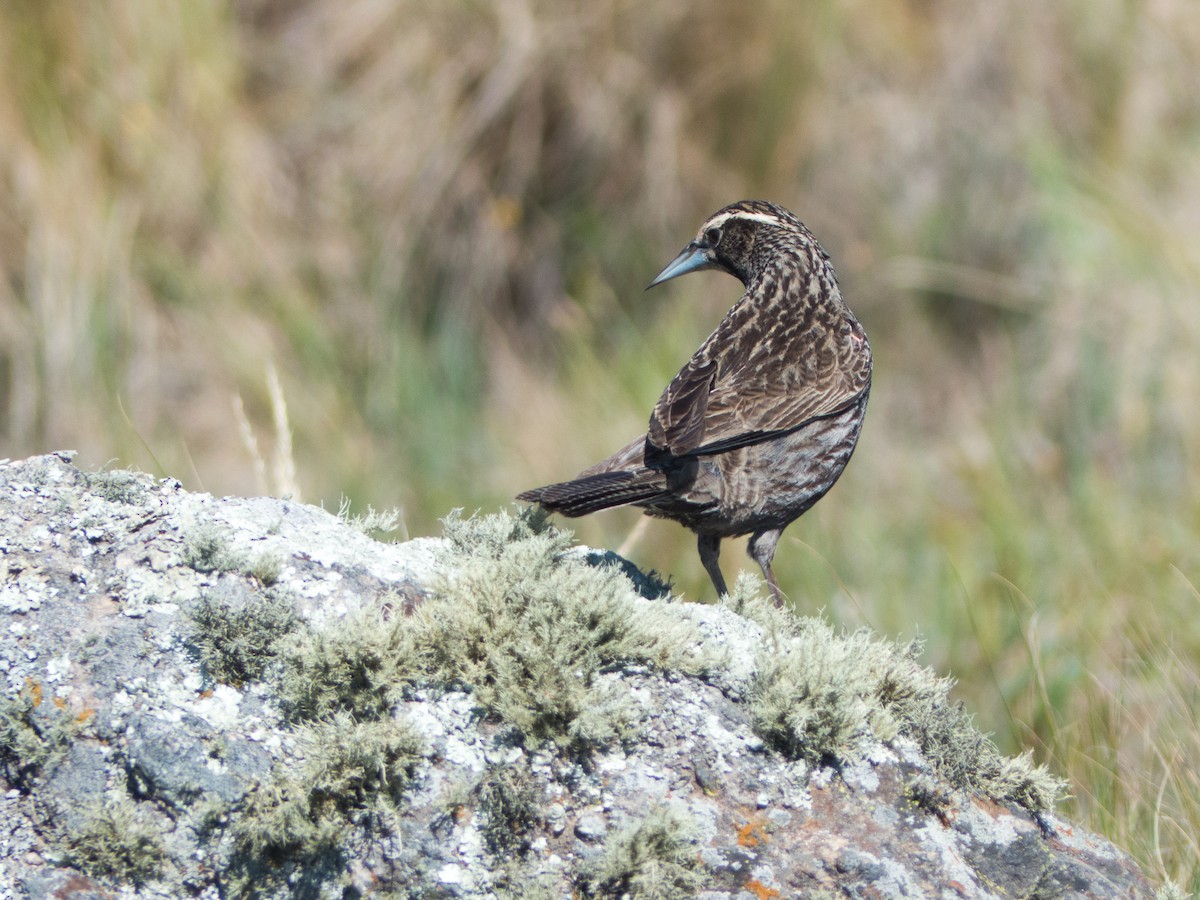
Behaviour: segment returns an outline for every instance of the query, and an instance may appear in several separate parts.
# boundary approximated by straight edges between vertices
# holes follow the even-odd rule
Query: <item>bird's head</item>
[[[777,248],[781,240],[812,242],[811,235],[795,215],[783,208],[765,201],[749,200],[729,205],[710,216],[701,227],[696,236],[654,279],[647,287],[652,287],[684,274],[705,269],[717,269],[727,272],[747,284],[754,272],[756,260],[760,257],[754,251],[766,243]]]

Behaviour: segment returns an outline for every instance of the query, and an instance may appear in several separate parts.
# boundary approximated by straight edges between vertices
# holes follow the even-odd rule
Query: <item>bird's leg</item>
[[[782,609],[785,604],[785,600],[781,591],[776,582],[772,567],[768,564],[763,570],[765,574],[773,596],[774,604],[777,608]]]
[[[718,562],[720,543],[721,537],[702,533],[698,537],[698,549],[701,562],[711,579],[719,597],[729,594]]]
[[[778,541],[782,533],[781,529],[756,532],[751,538],[747,546],[748,555],[759,564],[766,578],[774,599],[775,606],[781,609],[784,605],[784,597],[777,584],[771,565]]]

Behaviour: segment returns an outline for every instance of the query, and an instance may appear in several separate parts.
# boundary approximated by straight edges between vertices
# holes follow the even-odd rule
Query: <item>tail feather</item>
[[[631,471],[610,471],[586,476],[571,481],[554,484],[530,490],[518,495],[517,500],[536,503],[549,510],[572,518],[609,508],[650,500],[668,494],[662,473],[649,469]]]

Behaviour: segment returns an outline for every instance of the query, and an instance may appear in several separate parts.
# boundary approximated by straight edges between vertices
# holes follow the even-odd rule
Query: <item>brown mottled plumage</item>
[[[745,293],[664,391],[651,415],[648,432],[573,480],[528,491],[517,497],[571,517],[626,504],[641,506],[647,514],[676,520],[697,533],[700,558],[719,594],[728,593],[718,563],[721,538],[751,534],[748,553],[762,568],[779,606],[783,601],[770,564],[783,529],[818,501],[839,478],[856,445],[869,394],[872,368],[871,352],[864,331],[842,299],[829,258],[806,227],[789,211],[764,201],[742,201],[722,209],[707,220],[691,243],[660,273],[651,286],[692,271],[715,268],[732,274],[744,283]]]

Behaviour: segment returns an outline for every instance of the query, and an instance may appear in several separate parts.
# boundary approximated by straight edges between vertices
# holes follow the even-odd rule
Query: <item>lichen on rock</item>
[[[1025,758],[1005,759],[948,696],[952,683],[919,664],[918,649],[773,610],[755,579],[742,579],[730,600],[716,607],[684,603],[617,557],[573,546],[571,536],[532,512],[446,517],[444,538],[385,543],[319,509],[279,499],[212,498],[136,472],[82,473],[61,454],[0,464],[0,545],[6,564],[0,607],[0,897],[91,891],[121,896],[404,897],[705,897],[935,894],[952,881],[961,896],[1153,894],[1133,863],[1116,848],[1053,815],[1062,782]]]

